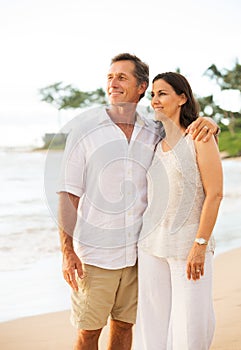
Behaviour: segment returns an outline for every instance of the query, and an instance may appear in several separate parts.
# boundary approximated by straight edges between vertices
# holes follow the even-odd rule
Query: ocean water
[[[59,240],[56,222],[56,181],[62,157],[62,152],[36,152],[2,149],[0,153],[0,277],[1,284],[0,293],[0,322],[26,316],[67,309],[70,307],[69,288],[62,277],[61,268],[61,258]],[[221,205],[217,222],[214,231],[216,242],[216,254],[241,246],[241,218],[240,214],[241,202],[241,161],[234,159],[223,160],[224,178],[224,198]]]
[[[69,289],[61,276],[61,261],[60,248],[56,223],[52,217],[47,204],[44,185],[44,172],[47,156],[47,152],[33,152],[1,150],[0,155],[0,269],[1,286],[0,291],[0,322],[26,316],[62,310],[69,308]],[[60,154],[56,153],[57,160]]]

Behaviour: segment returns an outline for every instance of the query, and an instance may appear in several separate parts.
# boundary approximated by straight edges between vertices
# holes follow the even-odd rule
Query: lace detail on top
[[[162,257],[173,257],[186,258],[193,244],[199,225],[201,212],[205,196],[199,170],[197,163],[194,142],[190,136],[186,135],[180,139],[178,143],[169,151],[163,153],[161,142],[158,144],[152,164],[147,174],[148,188],[148,205],[143,217],[143,224],[138,245],[143,249],[151,254]],[[214,239],[211,235],[207,250],[214,250],[215,244]]]

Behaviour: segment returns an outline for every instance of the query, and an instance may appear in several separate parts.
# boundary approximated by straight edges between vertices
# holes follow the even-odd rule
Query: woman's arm
[[[201,214],[199,226],[196,236],[196,238],[202,238],[208,241],[212,233],[217,217],[219,208],[223,193],[223,179],[222,166],[219,151],[213,135],[206,143],[195,141],[197,156],[197,160],[205,193],[205,198]],[[200,278],[200,274],[204,275],[204,263],[205,259],[206,245],[199,245],[198,243],[194,242],[193,246],[189,254],[187,264],[187,275],[189,279],[193,279],[195,280]],[[197,269],[201,272],[196,273]]]

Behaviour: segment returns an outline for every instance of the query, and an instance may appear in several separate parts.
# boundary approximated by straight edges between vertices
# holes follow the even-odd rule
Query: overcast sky
[[[195,93],[201,96],[217,92],[215,85],[202,75],[213,62],[220,68],[232,68],[237,60],[241,63],[241,0],[151,0],[147,1],[127,0],[116,1],[106,0],[0,0],[0,43],[1,47],[0,74],[0,146],[10,142],[6,132],[12,132],[14,143],[22,144],[36,141],[41,133],[51,131],[57,126],[57,113],[54,108],[40,101],[38,94],[38,89],[58,81],[73,84],[81,90],[88,91],[101,87],[105,88],[106,74],[112,57],[121,52],[134,53],[150,65],[150,79],[158,73],[180,67],[181,71],[189,80]],[[69,110],[65,116],[72,117],[76,115],[75,110]]]

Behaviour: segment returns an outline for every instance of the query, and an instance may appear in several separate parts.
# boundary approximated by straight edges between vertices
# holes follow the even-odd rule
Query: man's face
[[[138,86],[137,84],[137,80],[134,75],[134,70],[135,66],[133,62],[127,60],[125,61],[120,61],[113,63],[110,67],[107,77],[107,93],[109,100],[110,104],[115,104],[128,102],[129,103],[136,103],[139,101],[140,95],[144,92],[146,88],[145,82]]]

